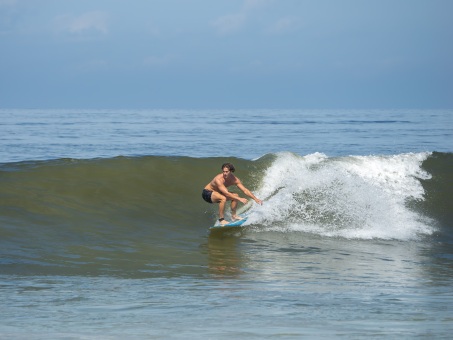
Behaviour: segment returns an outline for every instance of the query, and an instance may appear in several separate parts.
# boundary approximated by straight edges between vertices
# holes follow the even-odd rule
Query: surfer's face
[[[230,174],[231,173],[229,169],[225,167],[224,169],[223,167],[222,173],[223,171],[223,176],[225,179],[228,178],[228,177]]]

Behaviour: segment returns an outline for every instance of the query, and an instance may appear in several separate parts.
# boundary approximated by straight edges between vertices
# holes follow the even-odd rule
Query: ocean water
[[[450,338],[453,331],[453,110],[24,110],[0,109],[0,339],[207,339],[382,338]],[[207,231],[217,217],[217,207],[201,200],[202,187],[218,173],[225,160],[236,164],[236,175],[265,203],[261,206],[251,203],[239,208],[250,216],[243,229]]]

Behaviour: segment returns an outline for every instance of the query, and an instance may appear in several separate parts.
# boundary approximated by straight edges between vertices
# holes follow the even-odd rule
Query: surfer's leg
[[[224,220],[225,205],[227,200],[227,198],[223,195],[214,191],[211,196],[211,198],[212,202],[217,203],[219,203],[219,218],[220,224],[224,225],[229,223],[228,221]]]
[[[231,212],[233,220],[236,219],[237,216],[236,215],[237,201],[232,200],[231,203],[230,208],[231,206]]]
[[[236,210],[238,202],[235,200],[231,200],[231,209],[232,219],[234,220],[238,220],[242,219],[242,218],[236,215]],[[233,194],[236,196],[238,196],[238,194]]]
[[[219,220],[222,224],[222,222],[226,222],[224,220],[220,221],[222,219],[224,219],[224,215],[226,200],[221,200],[219,203]],[[226,223],[228,223],[227,221]]]

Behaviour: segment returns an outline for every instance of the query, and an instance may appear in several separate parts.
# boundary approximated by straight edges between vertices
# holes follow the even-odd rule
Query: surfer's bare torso
[[[230,173],[229,172],[229,176],[226,176],[222,173],[214,177],[212,181],[205,186],[205,189],[218,192],[219,193],[224,194],[224,190],[223,189],[228,187],[232,185],[237,185],[238,182],[240,182],[237,177]]]

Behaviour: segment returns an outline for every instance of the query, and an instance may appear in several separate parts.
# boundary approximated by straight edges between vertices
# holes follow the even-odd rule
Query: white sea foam
[[[420,179],[430,179],[430,175],[420,167],[430,153],[403,154],[391,156],[353,156],[337,158],[330,158],[323,154],[317,153],[302,157],[291,153],[280,153],[266,172],[263,184],[258,193],[262,197],[266,197],[264,206],[254,208],[250,216],[249,223],[263,226],[255,229],[291,232],[297,231],[314,233],[325,236],[367,239],[375,238],[407,240],[416,238],[423,234],[431,234],[434,230],[432,222],[426,217],[408,207],[413,200],[423,200],[424,192]]]

